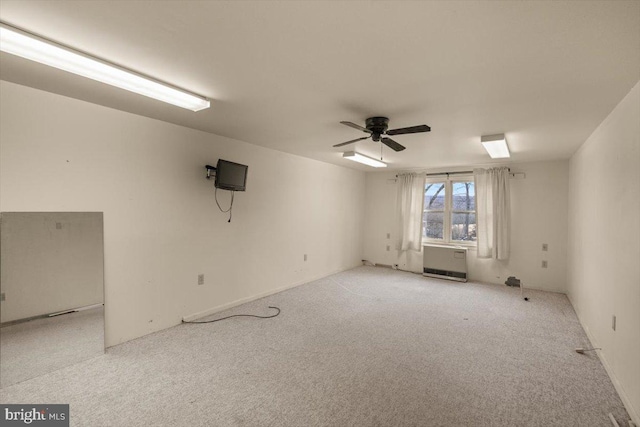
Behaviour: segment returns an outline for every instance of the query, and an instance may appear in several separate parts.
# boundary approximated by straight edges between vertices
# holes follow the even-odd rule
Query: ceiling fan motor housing
[[[389,119],[386,117],[372,117],[366,119],[366,128],[372,132],[372,137],[373,141],[380,141],[380,136],[387,132]]]

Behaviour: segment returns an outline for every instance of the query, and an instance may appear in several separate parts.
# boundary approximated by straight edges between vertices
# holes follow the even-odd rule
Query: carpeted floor
[[[240,306],[210,318],[239,313],[273,314],[266,306],[279,306],[283,312],[273,319],[235,318],[210,324],[184,324],[111,348],[102,356],[0,390],[0,400],[5,403],[69,403],[72,426],[589,426],[612,426],[607,414],[611,412],[623,427],[629,418],[596,354],[575,354],[574,348],[590,345],[567,298],[560,294],[527,290],[530,302],[522,301],[519,289],[505,286],[450,282],[378,267],[359,267]]]

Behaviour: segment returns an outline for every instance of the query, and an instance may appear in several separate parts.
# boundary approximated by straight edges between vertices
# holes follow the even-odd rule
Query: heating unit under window
[[[423,245],[423,275],[425,276],[451,280],[467,282],[467,249],[459,247],[452,247],[433,245]]]

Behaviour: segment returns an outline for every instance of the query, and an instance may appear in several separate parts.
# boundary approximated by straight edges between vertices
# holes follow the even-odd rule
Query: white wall
[[[107,347],[180,323],[183,317],[269,293],[358,265],[361,259],[365,179],[364,173],[292,155],[1,81],[0,92],[0,211],[104,211],[106,343]],[[236,193],[232,222],[215,206],[213,182],[205,179],[204,164],[214,164],[219,157],[250,166],[246,193]],[[219,191],[222,207],[229,206],[229,192]],[[197,274],[205,273],[205,285],[197,286]]]
[[[0,322],[6,322],[104,303],[103,280],[103,214],[92,212],[53,212],[45,213],[23,212],[6,212],[1,214],[0,251],[0,291],[5,294],[6,299],[0,303]]]
[[[508,276],[517,276],[526,287],[558,292],[566,292],[567,193],[568,189],[568,160],[514,164],[510,165],[512,172],[525,172],[525,179],[511,179],[511,214],[512,220],[511,255],[508,261],[477,258],[475,248],[471,248],[468,253],[469,279],[477,281],[503,284]],[[397,263],[403,270],[422,271],[422,254],[399,257],[394,248],[394,218],[396,195],[395,173],[367,173],[366,190],[366,209],[364,259],[377,263],[391,265]],[[541,268],[542,259],[548,261],[548,269]],[[548,252],[541,251],[543,242],[548,244]],[[471,170],[472,166],[448,170]],[[391,239],[386,238],[387,233],[392,233]],[[387,244],[392,248],[386,252]],[[441,172],[436,170],[428,172]]]
[[[569,202],[569,219],[568,294],[582,324],[595,346],[602,347],[601,356],[636,424],[640,425],[640,131],[640,82],[630,92],[573,156],[570,161]],[[617,318],[616,330],[611,329],[614,314]]]

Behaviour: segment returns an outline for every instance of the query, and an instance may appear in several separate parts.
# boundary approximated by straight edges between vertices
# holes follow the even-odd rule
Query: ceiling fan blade
[[[381,142],[386,145],[393,150],[397,152],[403,150],[407,147],[405,147],[393,140],[389,138],[383,137],[385,138],[381,138]]]
[[[425,125],[419,125],[417,126],[408,127],[390,130],[387,131],[386,134],[391,136],[395,135],[406,134],[417,133],[428,132],[432,129],[429,126]]]
[[[358,141],[370,138],[368,135],[367,137],[363,137],[352,140],[334,145],[332,146],[335,147],[339,147],[347,145]]]
[[[340,123],[347,126],[360,130],[367,133],[372,133],[371,131],[363,127],[351,122],[345,121],[341,121]]]

